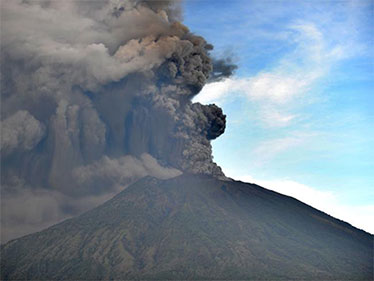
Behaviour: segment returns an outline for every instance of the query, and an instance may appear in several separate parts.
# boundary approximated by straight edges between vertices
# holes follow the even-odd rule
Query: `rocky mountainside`
[[[11,241],[1,247],[1,280],[47,280],[154,279],[169,279],[200,280],[204,279],[289,280],[373,280],[373,236],[348,224],[319,211],[297,200],[268,190],[256,185],[233,181],[222,181],[209,176],[185,174],[169,180],[160,180],[150,177],[143,178],[104,204],[78,217],[70,219],[40,232]]]

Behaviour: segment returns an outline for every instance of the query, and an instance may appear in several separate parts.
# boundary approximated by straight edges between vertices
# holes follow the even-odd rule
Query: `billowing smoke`
[[[160,178],[170,178],[185,172],[209,174],[218,177],[224,177],[222,170],[213,162],[210,142],[225,131],[225,116],[220,108],[214,105],[192,104],[191,100],[201,89],[210,77],[215,80],[231,74],[235,68],[230,61],[218,60],[213,64],[208,54],[212,47],[201,37],[194,35],[180,21],[180,2],[166,1],[115,0],[97,1],[42,1],[15,0],[2,2],[1,52],[1,174],[2,242],[35,231],[100,204],[139,178],[150,175]]]
[[[212,72],[209,77],[209,82],[213,82],[222,80],[222,78],[228,77],[232,75],[237,68],[237,65],[232,62],[232,58],[230,57],[226,57],[228,58],[213,60],[213,68]]]

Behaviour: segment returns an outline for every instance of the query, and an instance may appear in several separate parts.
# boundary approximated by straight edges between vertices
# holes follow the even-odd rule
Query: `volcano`
[[[166,279],[201,280],[211,279],[238,280],[372,280],[373,274],[373,236],[346,223],[336,219],[297,200],[255,185],[231,180],[220,180],[212,176],[185,174],[171,179],[161,180],[148,176],[141,179],[102,205],[74,218],[66,220],[43,231],[10,241],[1,247],[1,280],[101,280]]]

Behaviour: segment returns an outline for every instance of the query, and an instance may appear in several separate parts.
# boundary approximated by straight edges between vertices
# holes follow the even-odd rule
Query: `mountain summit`
[[[43,231],[11,241],[1,247],[1,280],[46,280],[159,279],[171,279],[198,280],[206,279],[287,280],[291,279],[316,280],[371,280],[373,273],[373,236],[348,224],[315,209],[293,198],[273,192],[256,185],[235,181],[223,181],[210,176],[185,174],[172,179],[160,180],[148,176],[135,183],[104,204],[78,217],[67,220]]]

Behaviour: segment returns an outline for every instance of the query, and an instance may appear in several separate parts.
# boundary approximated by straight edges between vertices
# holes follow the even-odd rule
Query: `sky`
[[[226,133],[213,142],[213,153],[215,161],[222,167],[226,175],[238,180],[256,183],[265,187],[294,197],[333,216],[374,234],[374,128],[374,96],[374,62],[373,58],[374,24],[374,1],[258,1],[240,0],[226,1],[192,0],[184,2],[184,23],[194,32],[202,36],[215,46],[213,55],[217,57],[229,57],[239,66],[233,77],[206,85],[194,101],[206,104],[214,103],[222,107],[227,117]]]

